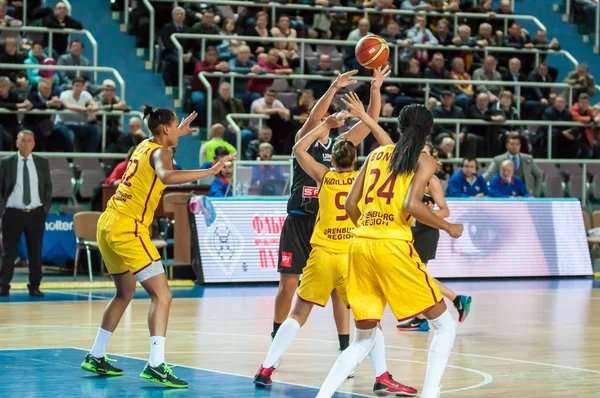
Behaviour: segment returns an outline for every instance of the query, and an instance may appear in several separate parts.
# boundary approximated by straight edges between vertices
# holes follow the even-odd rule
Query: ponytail
[[[143,114],[149,129],[153,135],[158,135],[161,133],[160,128],[161,126],[170,124],[175,117],[175,113],[171,110],[166,108],[158,108],[154,109],[149,105],[143,105]]]

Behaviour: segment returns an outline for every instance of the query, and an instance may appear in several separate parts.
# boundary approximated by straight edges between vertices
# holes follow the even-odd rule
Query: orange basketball
[[[389,47],[385,39],[377,35],[367,35],[360,40],[356,45],[355,50],[355,54],[358,61],[363,67],[370,69],[374,69],[383,65],[388,59],[390,52]]]

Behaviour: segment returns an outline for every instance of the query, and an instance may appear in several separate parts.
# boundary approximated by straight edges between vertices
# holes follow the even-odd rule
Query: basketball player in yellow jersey
[[[148,319],[150,334],[150,358],[140,376],[146,380],[177,388],[185,388],[188,384],[174,375],[164,359],[164,348],[171,298],[171,294],[158,251],[150,241],[149,229],[156,208],[166,185],[188,183],[217,173],[227,162],[231,162],[235,155],[224,157],[209,170],[195,171],[183,171],[173,170],[173,160],[170,148],[176,146],[179,137],[193,131],[189,126],[196,116],[195,111],[178,126],[178,120],[173,111],[163,108],[153,109],[146,105],[144,115],[153,137],[139,144],[130,159],[125,173],[117,191],[107,204],[107,208],[100,218],[97,227],[97,242],[104,261],[115,283],[116,294],[106,308],[93,346],[81,366],[85,370],[107,376],[120,376],[124,372],[110,364],[106,354],[106,346],[136,291],[136,281],[140,283],[150,296],[151,304]]]
[[[350,263],[347,293],[349,302],[356,321],[357,330],[354,342],[341,354],[326,379],[317,397],[331,397],[346,377],[369,353],[375,345],[377,326],[387,303],[398,320],[402,320],[422,313],[430,320],[435,332],[430,349],[425,381],[421,396],[425,398],[438,398],[440,393],[440,383],[455,338],[456,322],[449,313],[437,287],[425,269],[412,245],[411,225],[414,218],[426,225],[446,231],[451,237],[461,237],[463,226],[459,224],[451,224],[436,215],[422,201],[426,185],[436,171],[437,163],[430,155],[420,153],[433,126],[433,116],[423,105],[410,105],[403,108],[399,117],[400,138],[397,144],[380,147],[372,152],[355,180],[345,205],[348,214],[357,227],[353,232],[355,238],[350,247]],[[364,111],[363,106],[354,106],[350,101],[345,101],[352,111],[373,131],[381,128]],[[354,102],[360,103],[357,97]]]

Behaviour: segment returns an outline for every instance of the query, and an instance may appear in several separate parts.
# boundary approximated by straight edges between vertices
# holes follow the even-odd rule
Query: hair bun
[[[152,116],[154,112],[152,106],[148,105],[144,105],[143,108],[143,113],[144,117]]]

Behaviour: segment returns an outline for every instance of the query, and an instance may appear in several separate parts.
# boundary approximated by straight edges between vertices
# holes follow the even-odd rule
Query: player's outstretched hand
[[[199,132],[199,129],[190,127],[191,122],[196,119],[197,115],[198,115],[196,111],[193,111],[189,116],[182,120],[179,126],[180,136],[183,136],[193,132]]]
[[[211,169],[215,174],[219,172],[221,169],[227,165],[231,165],[233,161],[234,161],[237,154],[238,153],[234,153],[226,156],[220,159]]]
[[[341,100],[350,110],[352,116],[360,118],[362,115],[366,114],[366,112],[363,104],[356,93],[345,93],[345,98],[341,98]]]
[[[371,83],[372,87],[376,89],[380,89],[383,83],[384,79],[388,77],[391,73],[391,68],[388,66],[390,65],[386,65],[382,67],[379,67],[373,70],[373,79]]]
[[[347,111],[342,111],[333,114],[328,117],[325,122],[327,126],[329,129],[333,129],[341,127],[345,123],[345,119],[351,114]]]
[[[340,89],[356,83],[359,81],[355,80],[350,80],[351,77],[358,73],[358,70],[352,70],[341,74],[339,74],[335,80],[333,84],[334,88]]]
[[[462,236],[463,230],[463,224],[455,224],[449,223],[447,232],[451,237],[455,238],[459,238]]]

